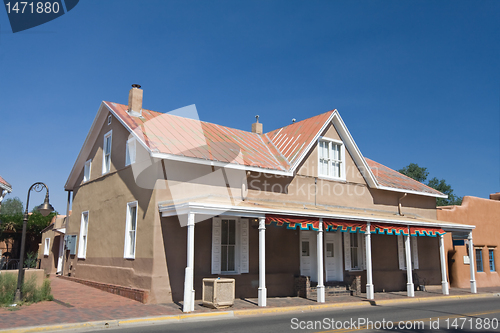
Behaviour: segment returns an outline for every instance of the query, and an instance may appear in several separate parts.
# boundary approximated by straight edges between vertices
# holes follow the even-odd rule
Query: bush
[[[52,302],[53,298],[51,291],[50,280],[46,279],[43,282],[42,286],[39,288],[36,287],[36,280],[35,276],[25,279],[21,289],[23,298],[21,303],[34,303],[47,300]],[[17,287],[17,277],[13,274],[0,274],[0,306],[7,306],[14,303],[15,294]]]
[[[13,303],[17,286],[17,277],[13,274],[0,274],[0,305],[4,306]]]

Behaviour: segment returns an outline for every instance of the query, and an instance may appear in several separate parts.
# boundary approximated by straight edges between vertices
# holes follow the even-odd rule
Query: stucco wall
[[[500,278],[498,271],[500,262],[498,261],[500,241],[498,237],[500,221],[500,201],[468,196],[464,196],[462,206],[444,207],[437,210],[437,216],[439,220],[459,223],[477,226],[473,231],[473,240],[474,248],[482,248],[483,264],[484,272],[478,272],[475,265],[477,287],[483,287],[500,286]],[[448,253],[447,257],[450,283],[452,287],[468,288],[470,285],[470,266],[464,263],[464,256],[468,255],[467,246],[453,246],[451,235],[447,235],[445,244]],[[488,248],[492,248],[495,255],[495,261],[496,271],[490,271],[488,256]]]

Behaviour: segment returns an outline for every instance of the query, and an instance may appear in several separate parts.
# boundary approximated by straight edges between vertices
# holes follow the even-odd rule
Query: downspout
[[[67,202],[66,217],[66,221],[65,226],[66,232],[64,235],[66,236],[69,229],[69,223],[70,213],[69,215],[70,210],[71,190],[67,190],[68,194]],[[63,258],[61,266],[61,276],[64,276],[64,265],[66,254],[66,248],[64,243],[63,248],[63,254],[62,252]],[[64,239],[61,240],[59,240],[64,242]]]
[[[401,202],[407,195],[407,193],[403,193],[405,194],[400,198],[399,197],[398,206],[398,215],[400,216],[404,216],[404,214],[402,214],[402,206]]]

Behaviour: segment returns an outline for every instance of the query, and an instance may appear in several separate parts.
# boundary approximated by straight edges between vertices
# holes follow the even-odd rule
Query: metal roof
[[[264,169],[288,172],[293,172],[293,166],[302,159],[336,110],[334,110],[285,126],[262,135],[202,121],[143,109],[141,117],[129,115],[127,105],[110,102],[103,102],[129,129],[135,133],[152,152],[198,159],[206,161],[212,161],[256,167]],[[425,195],[444,197],[442,193],[372,160],[365,159],[380,186],[384,189],[405,190],[418,192]]]
[[[381,164],[367,158],[365,159],[380,185],[393,188],[400,189],[415,191],[438,195],[442,195],[442,193],[426,185],[415,180],[400,173]]]
[[[7,190],[9,192],[13,191],[12,190],[12,186],[0,176],[0,187]]]

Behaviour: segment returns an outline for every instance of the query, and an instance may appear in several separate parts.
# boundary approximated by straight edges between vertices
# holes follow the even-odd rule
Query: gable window
[[[127,206],[126,228],[125,235],[124,258],[135,259],[136,241],[137,219],[137,201],[126,204]]]
[[[89,160],[85,163],[84,170],[84,174],[83,181],[86,182],[90,180],[91,164],[91,160]]]
[[[364,270],[366,261],[366,250],[364,234],[356,233],[344,232],[344,255],[345,269],[349,271],[354,270]]]
[[[87,211],[82,213],[81,219],[80,234],[78,253],[78,257],[83,259],[86,258],[87,242],[88,227],[89,217],[89,212]]]
[[[109,172],[110,171],[111,159],[112,138],[112,131],[107,132],[104,137],[103,148],[103,160],[102,173],[105,174]]]
[[[490,272],[492,272],[496,271],[495,267],[494,250],[493,248],[489,248],[488,250],[489,254],[489,262]]]
[[[237,274],[249,272],[249,245],[248,240],[249,224],[248,219],[227,217],[228,218],[213,218],[212,225],[212,274]]]
[[[475,249],[476,261],[476,268],[477,272],[483,272],[484,270],[483,265],[482,250],[481,248],[477,248]]]
[[[399,269],[403,270],[407,270],[406,263],[405,241],[403,235],[397,235],[398,247]],[[412,266],[412,269],[419,269],[418,250],[418,245],[417,241],[418,237],[410,237],[410,246]]]
[[[318,143],[319,169],[319,176],[337,179],[345,180],[345,149],[343,143],[339,141],[326,138],[321,138]]]
[[[133,163],[135,163],[136,159],[136,139],[134,138],[130,139],[126,142],[126,158],[125,165],[127,166]]]
[[[44,256],[49,256],[50,250],[50,238],[45,238],[44,243]]]

